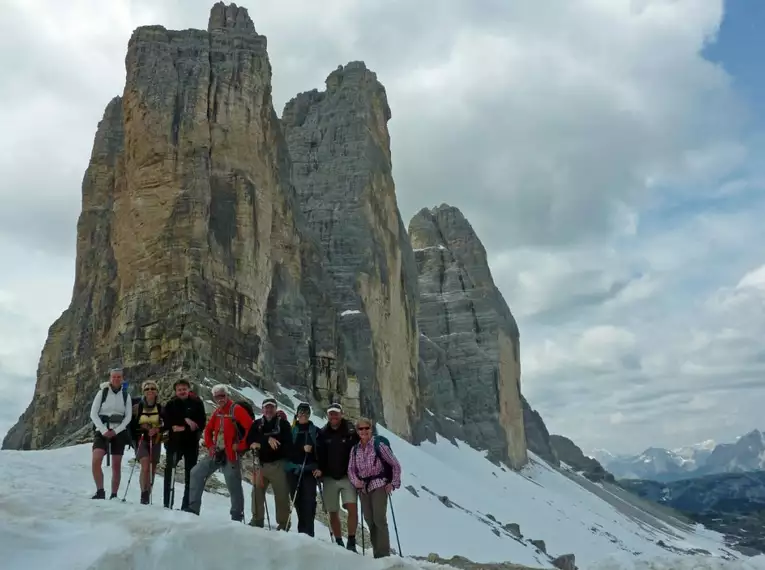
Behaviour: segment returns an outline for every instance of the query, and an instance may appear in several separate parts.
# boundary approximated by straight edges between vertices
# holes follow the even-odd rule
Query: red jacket
[[[216,408],[206,426],[204,432],[204,438],[206,447],[213,452],[215,448],[217,438],[221,423],[223,427],[224,441],[227,456],[230,461],[235,461],[237,457],[236,452],[243,453],[247,450],[246,437],[247,433],[254,422],[247,412],[241,405],[234,408],[234,417],[243,429],[243,432],[234,449],[234,443],[237,436],[236,431],[236,427],[231,419],[231,407],[236,404],[230,399],[222,408]]]

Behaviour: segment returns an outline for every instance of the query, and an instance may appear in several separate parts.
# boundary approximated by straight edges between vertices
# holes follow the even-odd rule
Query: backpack
[[[133,407],[137,407],[137,413],[132,416],[129,433],[131,437],[131,441],[127,445],[134,448],[140,439],[139,431],[140,427],[138,421],[143,410],[143,406],[144,402],[142,397],[131,397]],[[160,418],[162,417],[163,407],[158,401],[155,405],[159,414]]]
[[[382,435],[373,435],[372,440],[374,452],[377,458],[383,466],[383,471],[381,475],[374,475],[370,477],[361,477],[358,468],[358,462],[356,465],[356,474],[359,479],[368,484],[372,480],[377,479],[382,477],[387,483],[391,483],[393,479],[393,467],[382,457],[380,450],[380,444],[383,443],[390,449],[392,449],[388,438]],[[356,444],[353,451],[356,458],[360,444]]]
[[[100,405],[103,405],[107,397],[108,393],[111,387],[107,385],[102,391],[102,393]],[[126,387],[123,385],[121,390],[123,397],[123,405],[127,406],[127,400],[129,395]],[[140,398],[132,398],[131,405],[135,405],[137,399],[140,400]]]
[[[229,416],[235,427],[236,431],[236,439],[233,445],[237,445],[246,435],[246,430],[236,419],[234,415],[234,410],[236,406],[241,406],[247,412],[251,419],[255,420],[255,413],[251,403],[246,400],[241,400],[233,403],[229,411]]]
[[[310,422],[308,431],[310,439],[314,448],[314,453],[317,446],[317,441],[318,429],[315,424],[311,423]],[[292,440],[295,444],[299,431],[297,425],[296,424],[292,426]]]

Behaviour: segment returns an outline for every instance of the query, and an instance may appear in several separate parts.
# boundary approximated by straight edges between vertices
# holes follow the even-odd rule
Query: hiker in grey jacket
[[[121,368],[115,368],[110,371],[110,378],[109,382],[101,384],[92,404],[90,416],[95,428],[92,456],[92,473],[97,490],[92,499],[105,499],[102,464],[108,448],[112,468],[111,489],[111,498],[116,498],[120,485],[121,463],[125,448],[131,441],[128,427],[132,418],[132,400],[127,391],[122,391],[123,372]]]

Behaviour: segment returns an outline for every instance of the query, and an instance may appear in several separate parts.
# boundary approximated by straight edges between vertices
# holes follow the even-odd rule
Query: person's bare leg
[[[144,457],[140,459],[140,479],[139,477],[141,491],[148,491],[150,486],[150,478],[151,474],[150,459],[149,457]]]
[[[97,489],[104,489],[104,477],[102,467],[103,459],[105,455],[105,451],[100,449],[94,449],[92,453],[92,475]]]
[[[344,505],[344,507],[348,513],[347,518],[348,536],[355,536],[357,530],[358,522],[358,514],[357,505],[354,503],[349,503]]]
[[[330,512],[329,515],[330,525],[333,537],[336,539],[342,537],[342,530],[340,517],[338,512]]]
[[[112,467],[112,473],[111,490],[112,494],[116,494],[119,490],[121,477],[121,465],[123,456],[116,456],[112,455],[111,459]]]

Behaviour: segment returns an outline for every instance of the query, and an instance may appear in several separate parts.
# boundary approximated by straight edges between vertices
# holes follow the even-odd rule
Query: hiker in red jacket
[[[244,498],[242,485],[240,456],[247,450],[246,437],[253,421],[246,409],[230,400],[226,385],[215,385],[211,391],[217,406],[204,430],[204,440],[208,453],[192,470],[191,475],[188,511],[199,515],[202,496],[207,479],[219,469],[223,473],[231,501],[231,519],[237,521],[244,521]]]

